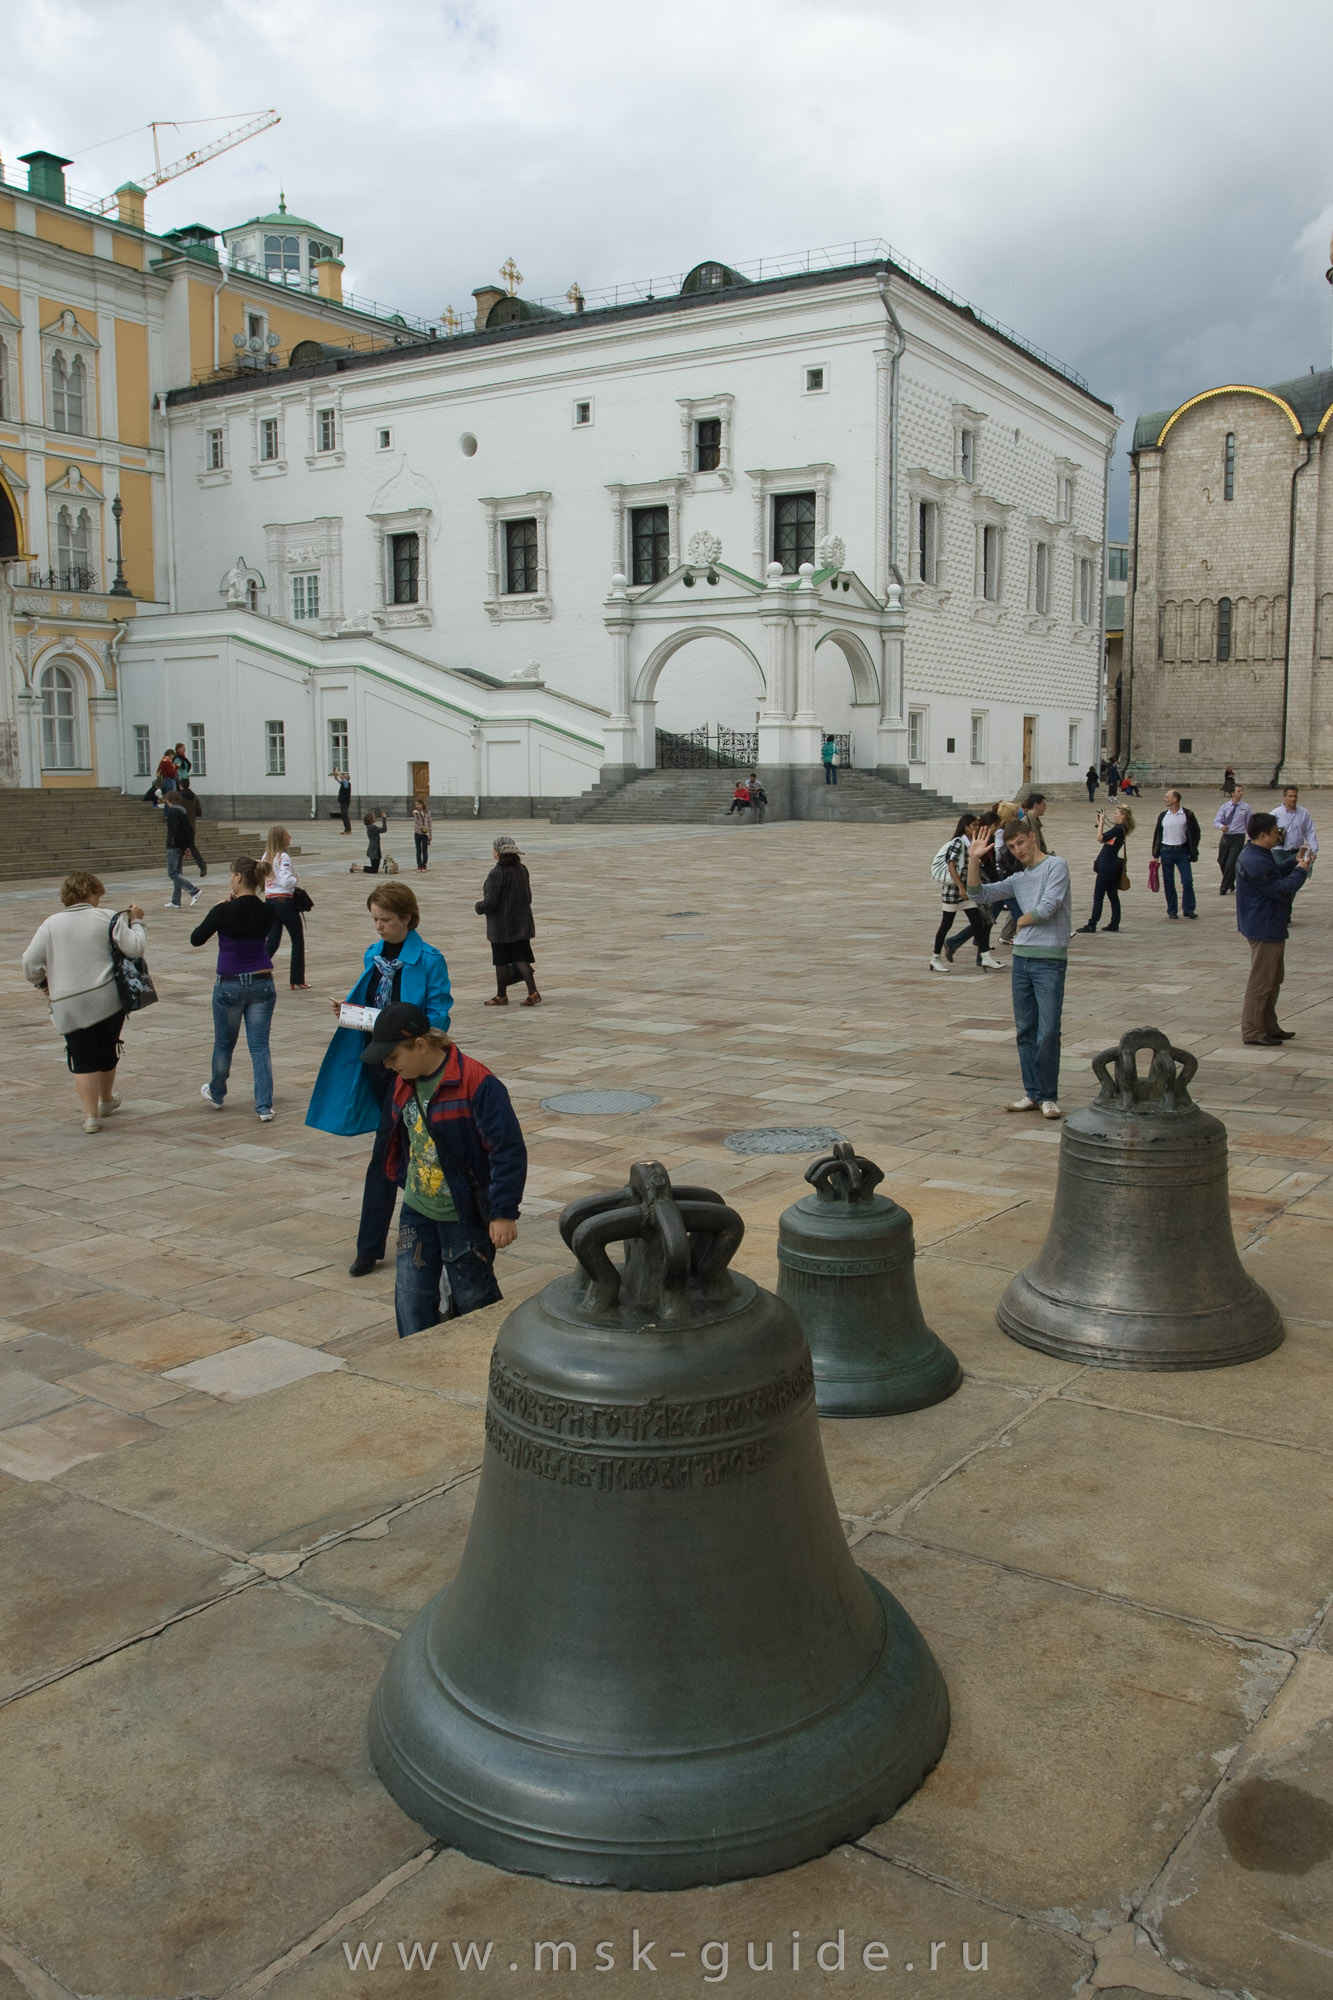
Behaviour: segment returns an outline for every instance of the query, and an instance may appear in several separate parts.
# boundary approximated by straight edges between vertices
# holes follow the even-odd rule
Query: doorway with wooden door
[[[1025,787],[1031,784],[1033,777],[1033,771],[1037,717],[1026,714],[1023,719],[1022,780]]]
[[[430,793],[430,771],[428,762],[412,762],[410,766],[412,785],[412,794],[413,804],[428,805]]]

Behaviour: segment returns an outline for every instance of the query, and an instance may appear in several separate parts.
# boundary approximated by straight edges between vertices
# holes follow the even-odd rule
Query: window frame
[[[928,762],[928,709],[921,707],[909,707],[907,715],[907,734],[906,755],[909,764],[924,764]]]
[[[978,597],[984,602],[997,605],[1002,601],[1004,578],[1004,529],[1001,524],[991,521],[979,522],[978,569]]]
[[[339,451],[339,414],[336,404],[317,407],[314,412],[315,436],[315,453],[321,456]]]
[[[350,740],[349,717],[338,718],[330,717],[325,719],[329,759],[328,772],[330,776],[339,771],[350,770]]]
[[[550,587],[548,517],[551,495],[547,489],[524,494],[482,497],[479,502],[485,511],[487,527],[487,593],[483,603],[492,624],[511,619],[550,619],[553,615]],[[518,592],[508,590],[508,523],[531,519],[536,525],[536,588]]]
[[[270,778],[286,776],[285,739],[285,722],[280,719],[265,720],[265,775]]]
[[[63,659],[51,659],[41,667],[37,680],[39,707],[39,751],[41,772],[66,773],[77,772],[88,768],[84,750],[85,733],[83,696],[86,690],[76,667]],[[68,695],[68,709],[63,713],[59,706],[59,695]],[[59,754],[63,741],[68,743],[68,759]],[[53,697],[48,707],[48,691]],[[54,748],[56,755],[47,754]],[[55,676],[61,677],[59,686]]]
[[[783,576],[797,576],[804,563],[816,567],[819,538],[819,509],[817,491],[808,488],[777,492],[769,495],[769,561],[781,562]],[[789,566],[781,550],[781,540],[790,527],[793,560]],[[808,518],[795,518],[788,524],[781,519],[782,511],[808,507]]]
[[[914,496],[915,528],[913,539],[912,556],[915,580],[933,589],[939,587],[940,571],[940,531],[941,515],[939,500],[928,495]]]
[[[699,480],[707,482],[704,490],[730,490],[734,479],[734,395],[726,393],[710,397],[677,399],[681,423],[681,473],[688,482],[688,490],[694,491]],[[715,421],[720,424],[718,461],[715,467],[700,469],[697,462],[697,426],[700,421]]]
[[[257,420],[257,463],[266,466],[281,464],[281,422],[278,416],[260,416]],[[271,442],[272,451],[267,448]]]
[[[321,574],[320,569],[302,569],[291,572],[289,577],[291,613],[292,623],[308,624],[320,622]]]
[[[1067,751],[1067,763],[1069,768],[1074,769],[1078,768],[1082,761],[1081,750],[1081,718],[1068,718]]]
[[[1232,659],[1234,640],[1234,603],[1230,597],[1222,597],[1217,600],[1215,626],[1215,656],[1218,664],[1227,664]]]
[[[1032,544],[1030,609],[1036,616],[1044,618],[1050,616],[1051,587],[1053,560],[1053,544],[1046,538],[1036,537]]]
[[[386,567],[385,582],[386,602],[394,608],[420,605],[421,600],[422,566],[422,535],[416,528],[404,528],[388,532],[385,537]],[[405,580],[410,586],[411,595],[400,594],[400,583]]]
[[[506,597],[535,597],[539,591],[540,563],[539,523],[536,514],[509,516],[502,525],[502,551],[501,594]],[[516,536],[522,534],[517,571],[515,561]],[[515,583],[516,573],[523,579]]]
[[[191,766],[191,777],[207,777],[207,748],[206,725],[201,722],[197,723],[187,723],[186,732],[188,750]]]
[[[827,394],[829,390],[829,365],[824,362],[803,365],[804,381],[802,395],[814,395]],[[812,383],[811,377],[817,375],[819,380]]]
[[[595,400],[591,397],[580,397],[573,399],[571,409],[571,428],[589,428],[595,425]],[[580,411],[587,414],[580,415]]]
[[[131,724],[131,741],[134,753],[136,778],[148,778],[154,775],[155,767],[151,752],[151,733],[150,726],[146,724]]]
[[[377,432],[376,451],[391,451],[393,447],[393,431],[391,426],[377,426]]]
[[[1223,498],[1226,503],[1235,500],[1236,434],[1232,431],[1225,433],[1223,461]]]
[[[205,461],[204,468],[206,472],[218,472],[226,469],[225,434],[225,427],[207,427],[204,432],[205,452]]]
[[[970,764],[983,767],[987,761],[987,735],[988,711],[972,710],[970,720]]]
[[[630,567],[629,582],[636,587],[649,586],[662,581],[670,574],[672,567],[672,533],[671,510],[669,504],[660,501],[630,508],[628,512],[628,544]],[[657,524],[652,533],[646,566],[650,574],[640,574],[641,536],[640,525],[648,516],[657,517]]]

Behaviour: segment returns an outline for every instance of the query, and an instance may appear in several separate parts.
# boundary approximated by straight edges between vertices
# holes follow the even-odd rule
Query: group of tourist
[[[735,785],[731,802],[728,808],[728,816],[750,814],[751,823],[760,824],[764,821],[768,802],[767,793],[756,773],[752,772],[747,777],[738,780]]]

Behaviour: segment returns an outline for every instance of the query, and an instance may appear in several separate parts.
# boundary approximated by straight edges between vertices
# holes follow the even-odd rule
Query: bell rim
[[[1268,1294],[1251,1279],[1252,1291],[1221,1306],[1151,1315],[1139,1309],[1091,1306],[1085,1301],[1065,1300],[1041,1289],[1025,1271],[1010,1281],[995,1312],[999,1329],[1020,1344],[1058,1359],[1089,1365],[1145,1372],[1191,1372],[1246,1364],[1275,1351],[1284,1342],[1286,1330],[1280,1312]],[[1072,1339],[1020,1314],[1019,1302],[1035,1301],[1055,1315],[1077,1314],[1083,1326],[1124,1334],[1132,1324],[1142,1330],[1137,1343],[1109,1342],[1100,1346],[1094,1338]],[[1205,1344],[1205,1330],[1210,1324],[1229,1333],[1248,1312],[1249,1338]],[[1200,1342],[1188,1347],[1162,1342],[1162,1329],[1181,1326],[1183,1321]]]

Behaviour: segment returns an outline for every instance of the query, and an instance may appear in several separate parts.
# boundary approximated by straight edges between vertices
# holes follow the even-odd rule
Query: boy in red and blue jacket
[[[381,1009],[362,1062],[382,1062],[395,1075],[385,1159],[386,1174],[404,1190],[396,1262],[395,1309],[400,1338],[500,1300],[493,1269],[495,1252],[514,1243],[527,1165],[526,1147],[506,1087],[480,1063],[464,1055],[418,1006],[399,1003]]]

